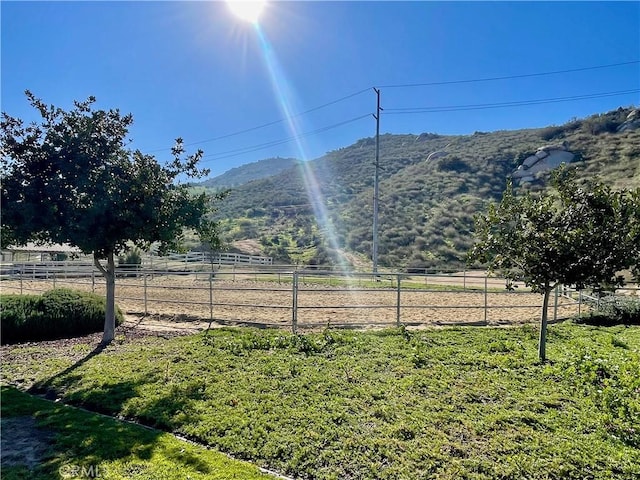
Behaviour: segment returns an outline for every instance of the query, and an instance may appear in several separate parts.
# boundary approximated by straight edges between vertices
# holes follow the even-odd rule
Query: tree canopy
[[[66,243],[78,247],[83,253],[93,254],[94,262],[107,279],[107,312],[104,341],[113,339],[114,256],[131,244],[145,248],[158,241],[161,250],[175,249],[181,243],[183,228],[192,228],[215,244],[215,224],[206,216],[212,206],[212,197],[204,193],[193,195],[181,180],[205,176],[209,172],[198,167],[203,151],[186,157],[182,139],[178,139],[172,150],[172,159],[161,166],[154,156],[127,148],[127,134],[133,119],[131,115],[123,115],[117,110],[94,110],[95,97],[90,97],[84,102],[74,102],[74,108],[69,111],[46,105],[27,90],[26,94],[30,103],[39,113],[42,120],[25,126],[23,121],[3,113],[1,122],[2,212],[2,243],[20,245],[28,241]],[[99,262],[107,259],[106,267]]]
[[[534,291],[544,295],[541,331],[540,358],[544,360],[544,336],[549,293],[559,284],[598,288],[604,285],[618,286],[624,282],[621,271],[631,268],[637,275],[640,265],[640,190],[615,190],[597,179],[578,182],[573,171],[564,167],[552,174],[552,190],[533,196],[530,192],[517,197],[510,180],[499,204],[490,204],[487,213],[476,216],[476,242],[470,253],[470,259],[484,262],[491,271],[499,271],[508,281],[522,281]]]

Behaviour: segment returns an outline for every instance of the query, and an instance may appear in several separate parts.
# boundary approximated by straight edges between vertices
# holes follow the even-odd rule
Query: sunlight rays
[[[307,195],[317,221],[325,235],[330,247],[339,255],[338,261],[341,269],[347,272],[350,268],[339,254],[339,247],[335,228],[328,214],[323,195],[314,172],[309,164],[305,146],[299,135],[302,130],[294,117],[295,113],[293,106],[295,95],[275,55],[270,43],[258,23],[254,23],[253,26],[257,35],[275,96],[278,101],[279,107],[286,121],[287,127],[294,139],[297,152],[301,161],[302,176]]]

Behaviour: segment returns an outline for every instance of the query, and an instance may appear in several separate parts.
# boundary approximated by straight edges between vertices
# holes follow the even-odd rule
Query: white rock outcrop
[[[640,128],[640,109],[634,109],[626,116],[626,121],[617,127],[616,131],[621,132],[633,130]]]
[[[537,174],[549,171],[559,166],[564,163],[568,164],[575,158],[575,154],[568,150],[566,142],[562,144],[545,146],[538,149],[535,154],[528,156],[524,161],[512,174],[512,178],[522,183],[533,181]]]

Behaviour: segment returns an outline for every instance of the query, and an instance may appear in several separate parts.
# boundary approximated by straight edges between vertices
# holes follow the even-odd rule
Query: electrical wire
[[[631,94],[640,92],[640,88],[620,91],[598,93],[574,96],[521,101],[494,103],[465,105],[430,107],[389,108],[386,108],[383,113],[385,115],[409,114],[426,113],[449,112],[472,110],[478,110],[510,107],[532,105],[577,101],[581,100]]]
[[[334,129],[347,124],[353,123],[359,120],[369,117],[372,114],[365,114],[360,116],[341,122],[314,130],[296,135],[286,138],[269,142],[249,146],[223,152],[220,152],[203,156],[202,163],[234,157],[247,153],[249,153],[276,146],[289,143],[299,139],[325,132],[329,130]]]
[[[554,71],[515,75],[459,80],[419,83],[396,84],[379,86],[376,88],[397,88],[475,83],[533,77],[554,75],[610,68],[640,63],[640,59],[632,61]],[[299,117],[341,102],[365,93],[376,87],[368,87],[337,99],[290,116],[252,127],[203,140],[183,144],[187,147],[229,138],[251,132],[282,123],[291,119]],[[263,144],[260,149],[290,141],[281,140],[273,142],[273,144]],[[148,152],[153,153],[170,150],[172,148],[162,148],[154,150]],[[385,109],[385,114],[400,114],[397,108],[395,112],[388,111],[393,109]],[[470,109],[478,109],[478,106],[463,107],[451,107],[451,108]],[[492,106],[485,106],[482,108],[499,108],[496,104]],[[428,110],[432,111],[457,111],[455,110]],[[425,107],[429,108],[448,108],[446,107]],[[257,151],[249,149],[245,153]],[[410,112],[403,113],[423,113],[421,112]],[[236,153],[234,150],[227,153]],[[516,106],[507,104],[503,106]]]
[[[184,146],[192,146],[228,138],[251,132],[282,123],[291,119],[305,115],[352,98],[370,90],[370,88],[366,88],[335,100],[323,104],[293,115],[270,122],[245,129],[204,140],[188,143]],[[170,148],[162,148],[160,149],[153,150],[149,153],[170,150]]]
[[[400,88],[411,87],[432,86],[458,84],[473,83],[515,79],[554,75],[561,74],[578,72],[622,66],[636,64],[640,63],[640,60],[632,60],[634,61],[623,62],[611,64],[570,69],[546,72],[514,75],[492,77],[472,79],[432,82],[420,83],[402,84],[382,85],[376,88]]]

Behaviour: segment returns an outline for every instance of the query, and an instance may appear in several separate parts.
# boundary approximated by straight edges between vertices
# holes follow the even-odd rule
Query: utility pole
[[[374,187],[373,206],[373,250],[372,254],[373,266],[373,273],[377,275],[378,261],[378,221],[379,181],[379,141],[380,119],[380,113],[382,109],[380,106],[380,90],[373,87],[373,89],[377,97],[377,105],[376,114],[372,116],[376,119],[376,136],[375,159]]]

